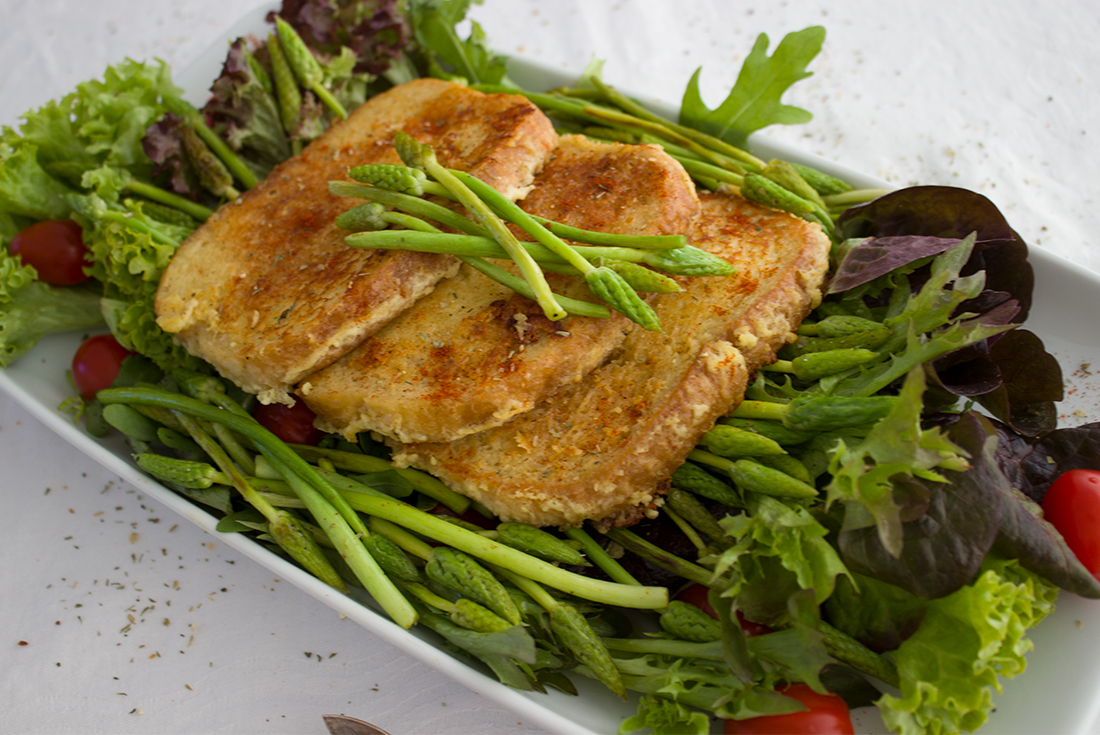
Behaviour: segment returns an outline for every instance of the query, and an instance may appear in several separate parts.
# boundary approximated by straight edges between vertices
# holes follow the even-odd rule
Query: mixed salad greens
[[[736,723],[802,710],[791,686],[836,693],[851,706],[878,705],[889,728],[902,733],[971,731],[984,723],[1001,680],[1024,670],[1028,631],[1052,610],[1058,590],[1100,599],[1100,583],[1038,509],[1049,486],[1067,469],[1100,468],[1100,424],[1058,429],[1054,404],[1062,398],[1061,369],[1036,335],[1024,329],[1033,287],[1026,245],[987,198],[941,185],[865,192],[797,163],[759,160],[745,148],[750,134],[769,125],[806,122],[810,113],[781,103],[786,88],[805,76],[826,35],[817,27],[787,36],[769,57],[767,37],[759,37],[726,101],[711,111],[698,96],[698,74],[688,83],[678,121],[664,120],[608,85],[595,64],[569,90],[518,90],[475,22],[466,39],[457,31],[471,3],[461,0],[285,0],[264,41],[235,40],[203,110],[189,106],[164,65],[126,61],[0,132],[0,366],[9,366],[48,334],[106,326],[127,355],[111,387],[68,402],[93,434],[122,431],[142,468],[176,491],[221,514],[221,531],[248,533],[332,586],[379,605],[399,626],[427,625],[446,647],[482,663],[505,684],[527,690],[576,692],[571,676],[596,678],[616,694],[641,693],[638,712],[621,731],[709,732],[714,717]],[[716,424],[672,477],[660,515],[630,528],[540,529],[499,520],[425,473],[392,466],[386,449],[369,438],[291,437],[256,411],[252,400],[177,345],[156,325],[152,302],[160,275],[177,247],[200,223],[373,94],[424,74],[529,96],[561,129],[605,140],[661,144],[704,188],[735,193],[819,223],[834,243],[827,295],[773,365],[759,372],[743,401]],[[20,235],[36,222],[75,220],[87,249],[84,283],[54,286],[20,255]],[[371,230],[411,222],[389,198],[373,205]],[[380,247],[375,232],[348,236],[352,246]]]

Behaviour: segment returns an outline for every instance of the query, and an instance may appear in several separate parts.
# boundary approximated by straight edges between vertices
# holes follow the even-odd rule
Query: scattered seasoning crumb
[[[28,646],[29,642],[25,640],[21,640],[19,641],[18,641],[17,645],[22,646]]]

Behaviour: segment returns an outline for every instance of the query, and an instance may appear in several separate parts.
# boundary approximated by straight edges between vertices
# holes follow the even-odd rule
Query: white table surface
[[[323,733],[321,714],[344,713],[370,720],[397,735],[424,733],[536,733],[542,730],[389,646],[155,503],[76,452],[6,396],[0,396],[0,695],[0,733]],[[592,57],[606,59],[605,80],[676,104],[691,73],[702,64],[705,99],[717,106],[758,33],[767,32],[775,45],[785,33],[820,23],[829,31],[825,49],[785,101],[814,111],[814,121],[796,128],[769,130],[768,135],[894,183],[959,184],[990,196],[1027,241],[1100,272],[1097,203],[1100,139],[1100,14],[1091,0],[991,0],[723,2],[719,0],[487,0],[472,11],[499,50],[578,73]],[[124,58],[160,58],[182,68],[223,35],[258,0],[0,0],[0,124],[15,125],[19,114],[61,95]]]

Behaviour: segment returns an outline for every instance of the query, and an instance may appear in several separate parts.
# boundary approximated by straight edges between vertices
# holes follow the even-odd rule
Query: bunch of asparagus
[[[647,329],[660,331],[659,318],[640,293],[675,293],[681,289],[675,280],[664,274],[691,276],[731,275],[735,270],[728,262],[686,243],[684,236],[637,236],[587,231],[533,216],[474,176],[441,166],[432,148],[400,131],[395,137],[395,147],[406,165],[372,164],[354,167],[348,173],[358,183],[330,181],[330,193],[369,200],[337,217],[338,227],[360,231],[345,238],[349,245],[361,248],[415,250],[453,255],[494,280],[538,302],[548,319],[556,321],[570,315],[608,318],[611,308]],[[571,299],[552,292],[543,270],[583,277],[599,303]],[[427,194],[462,203],[470,217],[424,198]],[[521,275],[517,276],[486,259],[511,259]],[[507,226],[510,222],[532,238],[532,242],[520,241]],[[456,232],[442,232],[440,225]],[[588,245],[570,244],[566,239]]]
[[[585,134],[590,139],[633,144],[655,144],[681,163],[697,184],[713,191],[733,190],[751,201],[788,212],[817,223],[836,241],[835,218],[852,205],[871,200],[885,192],[878,189],[854,189],[851,185],[808,166],[778,160],[764,161],[745,150],[695,128],[669,121],[602,81],[598,74],[585,74],[578,86],[539,93],[502,86],[478,85],[480,91],[522,94],[555,120],[561,128]]]

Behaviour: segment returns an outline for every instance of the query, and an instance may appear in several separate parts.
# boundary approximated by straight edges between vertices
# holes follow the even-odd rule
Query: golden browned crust
[[[456,275],[440,282],[435,290],[345,357],[307,379],[299,393],[319,417],[321,428],[351,437],[367,429],[404,442],[445,442],[498,425],[532,408],[558,388],[579,381],[622,344],[630,323],[617,314],[610,319],[570,318],[550,323],[535,303],[494,282],[466,265]],[[655,147],[596,143],[574,135],[563,137],[521,204],[528,212],[586,229],[647,235],[686,231],[699,210],[694,186],[680,164]],[[549,276],[553,290],[571,298],[593,300],[582,278]]]
[[[443,164],[472,173],[513,196],[524,191],[558,138],[547,118],[525,98],[512,95],[486,95],[453,83],[426,79],[402,85],[371,99],[307,147],[302,154],[281,164],[257,187],[221,209],[180,247],[161,280],[156,301],[158,324],[194,354],[207,360],[229,379],[265,402],[290,402],[289,389],[305,375],[337,359],[432,289],[438,280],[455,272],[458,262],[447,256],[407,252],[355,250],[344,244],[345,232],[335,227],[334,218],[357,202],[328,194],[327,182],[346,178],[348,167],[369,162],[400,162],[392,148],[393,135],[399,128],[436,147]]]
[[[581,382],[558,392],[545,403],[495,429],[480,432],[451,443],[415,443],[395,446],[395,460],[434,473],[450,486],[488,506],[503,519],[542,525],[568,526],[588,520],[625,524],[638,519],[641,510],[653,504],[667,479],[716,419],[741,399],[751,370],[774,358],[774,351],[792,336],[791,331],[820,298],[820,286],[826,270],[829,243],[816,225],[730,197],[706,194],[691,238],[694,244],[734,262],[739,272],[731,277],[683,279],[684,293],[660,296],[656,304],[666,334],[632,330],[620,351]]]

